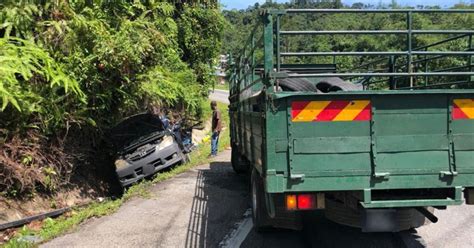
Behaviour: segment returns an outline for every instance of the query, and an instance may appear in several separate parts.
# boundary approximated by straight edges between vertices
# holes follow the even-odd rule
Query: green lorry
[[[427,220],[437,222],[434,209],[442,210],[451,205],[474,204],[474,86],[472,69],[474,50],[472,44],[473,30],[440,30],[412,29],[415,16],[434,13],[445,16],[474,14],[474,10],[419,10],[289,9],[285,10],[261,10],[260,19],[241,54],[233,58],[231,64],[229,108],[232,151],[232,166],[237,173],[251,173],[251,189],[254,226],[259,230],[271,227],[299,229],[305,212],[323,211],[328,219],[341,224],[361,228],[366,232],[393,232],[419,227]],[[398,15],[406,19],[406,29],[386,30],[328,30],[280,30],[285,17],[296,15]],[[284,40],[295,36],[306,37],[348,35],[356,37],[360,35],[395,35],[406,41],[406,49],[399,51],[389,48],[385,51],[281,51]],[[444,38],[424,47],[412,47],[416,35],[431,35]],[[337,63],[349,57],[359,57],[363,62],[353,69],[344,69]],[[454,51],[446,49],[445,43],[460,41],[467,44],[466,48]],[[458,62],[455,66],[438,61],[450,59]]]

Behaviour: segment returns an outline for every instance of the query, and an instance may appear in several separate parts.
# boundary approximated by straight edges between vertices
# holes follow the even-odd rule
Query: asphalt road
[[[43,245],[43,247],[222,247],[354,247],[407,247],[412,248],[425,247],[462,248],[474,247],[474,207],[463,206],[453,207],[446,211],[440,211],[436,213],[440,220],[437,224],[431,224],[410,232],[397,233],[365,234],[356,229],[338,225],[325,220],[319,213],[307,215],[304,231],[287,231],[283,230],[260,233],[254,232],[248,213],[249,206],[248,177],[234,174],[229,163],[231,151],[225,151],[209,164],[200,166],[176,177],[156,185],[151,189],[152,196],[146,199],[136,198],[124,204],[118,212],[106,217],[90,220],[80,226],[76,232],[65,235]]]
[[[214,90],[210,90],[210,92],[209,99],[217,101],[222,103],[229,104],[229,98],[228,100],[229,95],[229,91],[216,89]]]

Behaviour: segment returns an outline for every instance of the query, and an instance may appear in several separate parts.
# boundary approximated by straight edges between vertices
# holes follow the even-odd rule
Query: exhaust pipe
[[[419,207],[415,208],[417,211],[423,215],[429,220],[433,223],[437,223],[438,222],[438,218],[432,213],[425,208],[423,207]]]

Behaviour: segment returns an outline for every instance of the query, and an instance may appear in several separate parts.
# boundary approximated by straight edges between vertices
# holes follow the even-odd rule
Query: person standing
[[[211,157],[216,156],[217,156],[219,135],[222,129],[222,125],[221,112],[217,109],[217,105],[216,101],[211,101],[211,108],[213,112],[212,115],[212,126],[211,147]]]

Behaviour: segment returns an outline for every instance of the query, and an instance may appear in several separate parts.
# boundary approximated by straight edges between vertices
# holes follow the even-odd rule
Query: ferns
[[[40,12],[38,6],[34,4],[24,3],[19,3],[13,4],[8,1],[4,1],[4,3],[0,3],[0,9],[3,11],[0,11],[0,27],[4,29],[5,31],[4,37],[9,38],[7,37],[13,36],[27,38],[32,38],[32,34],[29,29],[34,26],[35,18]]]
[[[2,72],[2,84],[0,88],[2,100],[2,112],[10,105],[20,112],[36,113],[47,112],[37,103],[44,102],[45,95],[37,90],[48,84],[50,88],[49,97],[58,98],[63,97],[50,94],[61,88],[67,96],[71,94],[83,103],[87,94],[89,100],[83,107],[73,108],[73,112],[82,112],[74,119],[82,119],[94,116],[100,124],[102,111],[129,113],[145,107],[141,102],[150,100],[169,106],[180,103],[192,110],[197,109],[196,98],[203,97],[205,87],[197,86],[198,82],[204,85],[213,82],[211,64],[219,50],[220,42],[219,38],[222,31],[222,18],[216,10],[184,5],[180,5],[179,19],[174,19],[178,11],[173,4],[163,1],[97,1],[89,5],[86,1],[46,1],[45,5],[33,4],[29,1],[4,1],[0,16],[5,38],[2,50],[3,59],[13,56],[12,62],[0,65]],[[194,85],[195,94],[183,93],[181,84],[188,86]],[[24,86],[31,81],[36,83],[39,79],[41,85],[35,84],[34,90]],[[155,84],[142,84],[145,77]],[[211,2],[202,2],[196,1],[189,4],[211,4]],[[22,37],[8,40],[10,36]],[[62,123],[58,120],[49,123]],[[182,60],[187,62],[194,72]],[[25,106],[29,106],[30,110],[25,110]],[[45,125],[45,129],[53,129]],[[23,38],[32,40],[27,42]],[[9,42],[16,39],[15,43]]]
[[[173,72],[161,67],[155,67],[146,73],[140,76],[138,79],[141,83],[140,91],[143,96],[149,99],[153,102],[163,106],[172,106],[181,103],[185,106],[187,111],[192,113],[198,110],[202,99],[201,91],[197,85],[192,83],[196,79],[191,70],[180,71],[182,72],[175,71]]]
[[[54,61],[45,50],[28,41],[16,38],[0,38],[0,83],[1,111],[4,111],[10,105],[23,114],[40,113],[48,112],[43,109],[45,101],[44,96],[56,95],[62,99],[66,99],[69,96],[73,95],[76,99],[84,101],[85,94],[81,91],[77,82],[66,75],[59,64]],[[61,104],[61,100],[56,99],[52,104]]]

